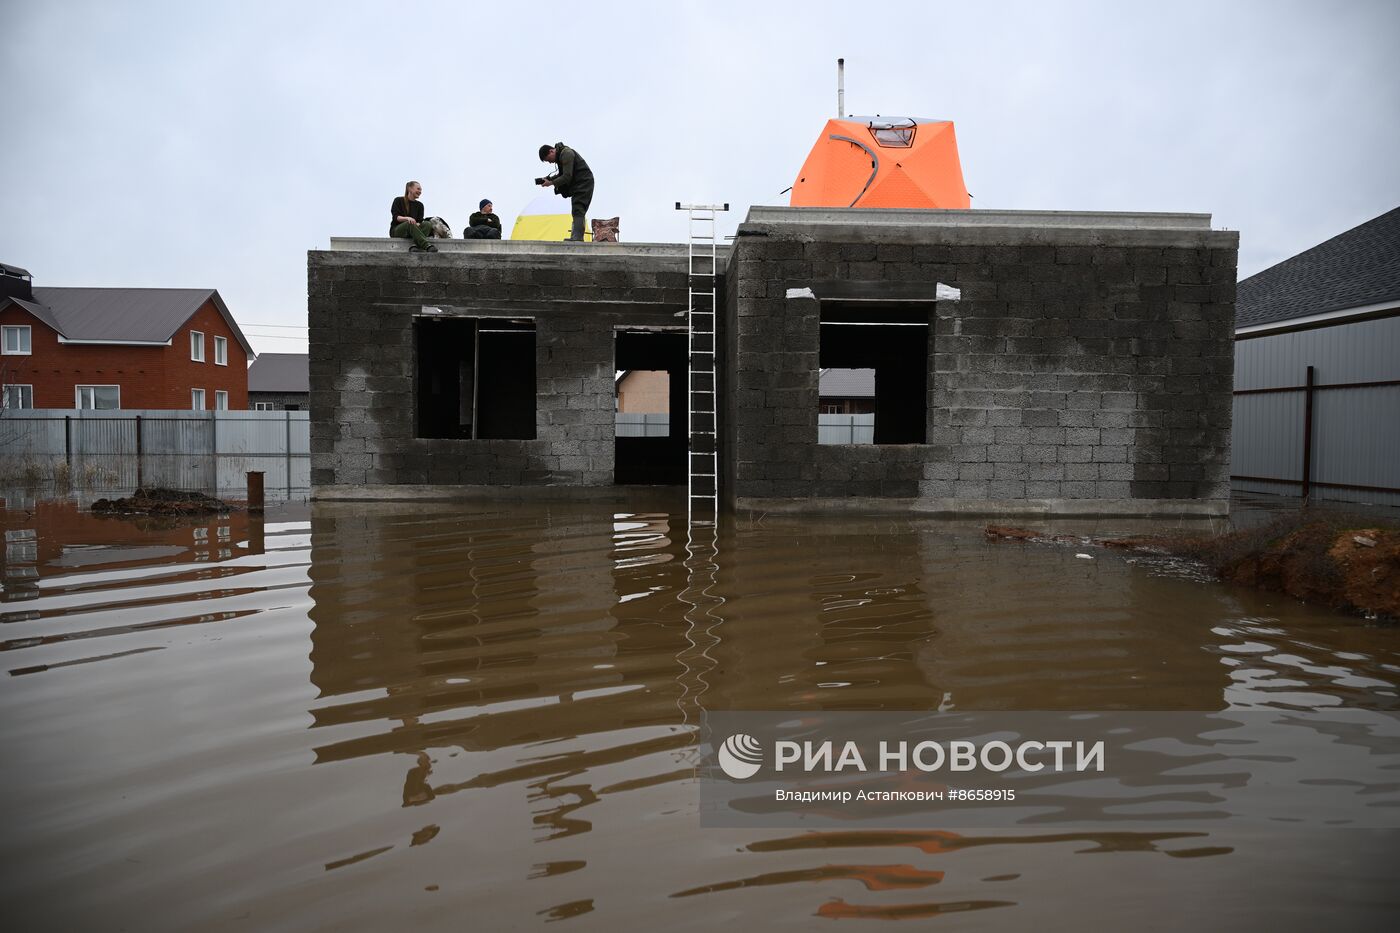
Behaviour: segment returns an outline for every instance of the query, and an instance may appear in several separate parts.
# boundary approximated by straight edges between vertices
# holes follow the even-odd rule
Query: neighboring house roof
[[[7,263],[0,262],[0,272],[17,277],[31,277],[31,273],[27,270]]]
[[[875,371],[872,367],[864,369],[823,369],[820,374],[819,389],[819,396],[827,398],[850,398],[875,397]]]
[[[33,301],[11,296],[9,300],[27,311],[52,329],[59,333],[63,333],[61,326],[49,309]]]
[[[1400,299],[1400,208],[1396,208],[1239,282],[1236,303],[1236,328],[1244,328],[1328,312],[1369,306]]]
[[[43,287],[33,287],[33,301],[14,298],[0,299],[0,306],[6,300],[13,301],[70,341],[165,344],[207,300],[212,302],[244,350],[251,356],[252,348],[216,290],[208,289]]]
[[[309,354],[283,353],[265,353],[258,356],[248,369],[248,388],[250,393],[309,393]]]

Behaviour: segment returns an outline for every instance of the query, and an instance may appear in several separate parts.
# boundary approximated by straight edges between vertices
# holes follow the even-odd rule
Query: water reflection
[[[0,897],[27,926],[223,927],[387,928],[410,912],[421,927],[503,929],[557,921],[585,928],[710,928],[721,923],[804,929],[815,918],[921,919],[956,912],[969,929],[1015,924],[1069,929],[1088,903],[1113,928],[1150,925],[1168,908],[1208,929],[1228,921],[1301,928],[1318,921],[1338,885],[1353,893],[1348,917],[1381,916],[1394,898],[1385,870],[1394,835],[1311,836],[1302,860],[1299,839],[1211,834],[700,831],[696,821],[695,726],[703,710],[1164,709],[1397,707],[1398,634],[1275,596],[1192,581],[1112,553],[1084,561],[1065,548],[985,542],[977,522],[745,515],[725,520],[712,540],[688,528],[674,498],[643,504],[325,505],[261,520],[243,513],[166,523],[97,518],[70,505],[38,503],[6,511],[0,643],[9,676],[0,679],[0,736],[11,762],[0,777],[7,818]],[[1106,882],[1131,896],[1100,896]],[[1185,906],[1173,891],[1201,892]]]
[[[561,799],[556,808],[542,810],[541,820],[566,833],[579,826],[566,815],[592,800],[595,790],[558,780],[600,764],[691,744],[690,733],[677,727],[678,656],[686,644],[677,595],[685,586],[683,556],[666,515],[575,515],[561,507],[523,521],[518,512],[438,518],[319,509],[312,523],[312,680],[324,701],[310,711],[316,728],[362,723],[378,725],[351,738],[329,740],[315,748],[318,763],[386,752],[405,756],[404,805],[417,805],[462,789],[531,780],[534,799]],[[525,761],[502,758],[500,769],[449,768],[428,751],[451,747],[471,756],[523,747],[539,749]]]

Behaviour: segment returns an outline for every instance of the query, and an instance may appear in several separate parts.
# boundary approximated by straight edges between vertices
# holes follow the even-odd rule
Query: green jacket
[[[577,193],[591,192],[594,185],[594,177],[586,161],[572,148],[558,141],[555,146],[557,170],[553,187],[556,193],[565,197],[570,197]]]
[[[470,216],[468,226],[473,227],[483,225],[491,226],[497,229],[501,229],[501,222],[498,215],[494,213],[488,214],[481,212],[475,212]]]

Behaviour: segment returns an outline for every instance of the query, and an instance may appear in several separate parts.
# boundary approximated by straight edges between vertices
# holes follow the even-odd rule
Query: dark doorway
[[[626,436],[620,433],[615,440],[615,483],[620,484],[683,484],[686,480],[686,464],[688,445],[687,421],[688,411],[687,386],[687,339],[685,333],[638,331],[619,331],[616,336],[615,370],[619,384],[631,373],[666,373],[668,377],[667,403],[669,422],[662,437],[659,425],[649,425],[645,431],[653,436]]]
[[[529,320],[484,318],[419,318],[415,323],[417,437],[429,438],[532,439],[536,437],[536,363],[534,322]]]
[[[930,305],[898,302],[870,302],[822,303],[819,365],[824,369],[874,370],[874,444],[926,443],[928,372],[930,360],[929,323],[932,310]]]

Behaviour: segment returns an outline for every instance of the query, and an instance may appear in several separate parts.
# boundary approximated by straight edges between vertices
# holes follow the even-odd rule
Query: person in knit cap
[[[484,199],[479,202],[479,211],[470,215],[468,227],[462,233],[462,238],[501,239],[502,231],[499,216],[494,213],[492,202],[488,199]]]

